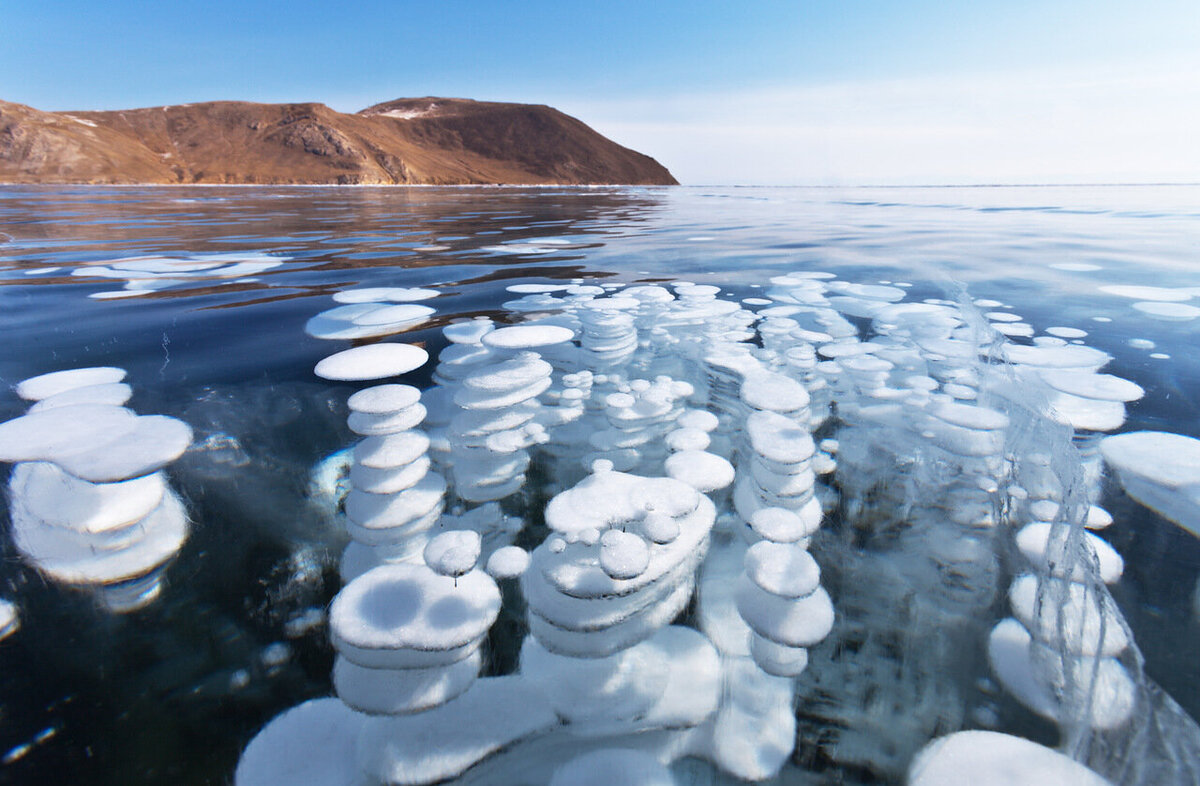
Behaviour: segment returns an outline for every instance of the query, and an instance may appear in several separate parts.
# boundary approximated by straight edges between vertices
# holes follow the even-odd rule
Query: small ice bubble
[[[488,559],[486,565],[486,572],[496,580],[516,578],[524,573],[530,563],[530,557],[528,552],[518,546],[505,546],[495,551]]]
[[[20,625],[17,606],[12,602],[6,599],[0,599],[0,640],[3,640],[16,631]]]
[[[424,558],[427,565],[435,572],[442,576],[459,577],[471,571],[479,558],[481,547],[481,538],[478,532],[471,530],[454,530],[442,533],[431,539],[424,549]]]
[[[1128,345],[1133,348],[1147,350],[1153,349],[1156,347],[1156,343],[1152,340],[1140,338],[1133,338],[1128,340]]]
[[[289,661],[292,655],[292,649],[290,645],[284,642],[275,642],[265,647],[260,654],[260,660],[267,668],[276,668],[281,666]]]
[[[325,619],[325,614],[323,609],[315,607],[310,607],[303,610],[287,621],[284,626],[285,635],[290,639],[300,638],[321,625]]]
[[[1170,359],[1170,355],[1166,353],[1156,353],[1158,352],[1149,354],[1149,357],[1154,359],[1165,360]]]
[[[235,691],[243,689],[250,684],[250,676],[247,670],[243,669],[239,669],[230,674],[229,687],[231,691]]]
[[[549,539],[547,546],[550,552],[556,554],[560,554],[567,548],[567,541],[559,535]]]
[[[643,522],[643,529],[647,537],[656,544],[663,544],[674,541],[680,535],[680,528],[677,522],[671,517],[661,513],[652,512],[647,514]]]
[[[600,540],[600,565],[606,574],[615,579],[632,579],[642,574],[648,566],[650,557],[649,548],[644,540],[636,534],[612,529],[605,531]]]

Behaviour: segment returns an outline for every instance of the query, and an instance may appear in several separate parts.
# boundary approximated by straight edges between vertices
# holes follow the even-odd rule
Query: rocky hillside
[[[398,100],[373,106],[354,114],[343,114],[317,103],[285,104],[214,102],[107,112],[43,112],[27,106],[0,101],[0,183],[439,184],[676,184],[670,173],[653,159],[614,143],[577,120],[547,106],[472,101],[463,99],[422,98]]]

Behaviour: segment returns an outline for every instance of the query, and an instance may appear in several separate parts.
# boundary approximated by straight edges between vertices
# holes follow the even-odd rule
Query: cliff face
[[[478,102],[462,99],[422,98],[391,101],[351,114],[338,113],[321,104],[259,104],[243,102],[214,102],[119,111],[51,113],[0,101],[0,182],[35,183],[482,184],[676,184],[670,173],[653,159],[612,142],[579,121],[547,106]]]

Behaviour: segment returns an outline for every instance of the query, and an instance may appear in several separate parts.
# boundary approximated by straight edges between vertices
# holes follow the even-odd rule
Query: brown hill
[[[244,102],[213,102],[118,111],[53,113],[0,101],[0,182],[25,183],[428,184],[676,184],[670,173],[653,159],[612,142],[579,121],[547,106],[470,101],[465,99],[420,98],[378,104],[355,114],[342,114],[320,104],[260,104]]]

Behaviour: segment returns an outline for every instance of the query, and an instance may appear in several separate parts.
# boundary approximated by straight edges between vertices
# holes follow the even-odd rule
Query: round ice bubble
[[[316,375],[325,379],[337,381],[358,381],[379,379],[404,374],[422,366],[428,361],[428,353],[423,349],[414,345],[393,343],[381,343],[357,347],[337,353],[320,361],[313,370]]]
[[[115,367],[88,367],[52,372],[26,379],[17,384],[16,392],[23,400],[38,401],[76,388],[121,382],[126,377],[126,370]]]
[[[424,549],[424,558],[427,565],[439,575],[455,577],[461,576],[473,569],[479,557],[481,549],[481,538],[478,532],[470,530],[452,530],[440,534],[431,539]]]
[[[505,546],[496,550],[488,559],[486,565],[486,572],[495,579],[508,579],[515,578],[524,573],[530,563],[530,556],[528,552],[518,546]]]
[[[648,566],[650,557],[648,544],[641,537],[633,533],[610,529],[601,534],[599,563],[606,574],[615,579],[632,579],[642,574]]]
[[[930,741],[910,763],[907,778],[907,786],[956,786],[968,782],[976,786],[1064,786],[1110,786],[1109,782],[1081,764],[1054,750],[1022,738],[992,731],[962,731]]]

